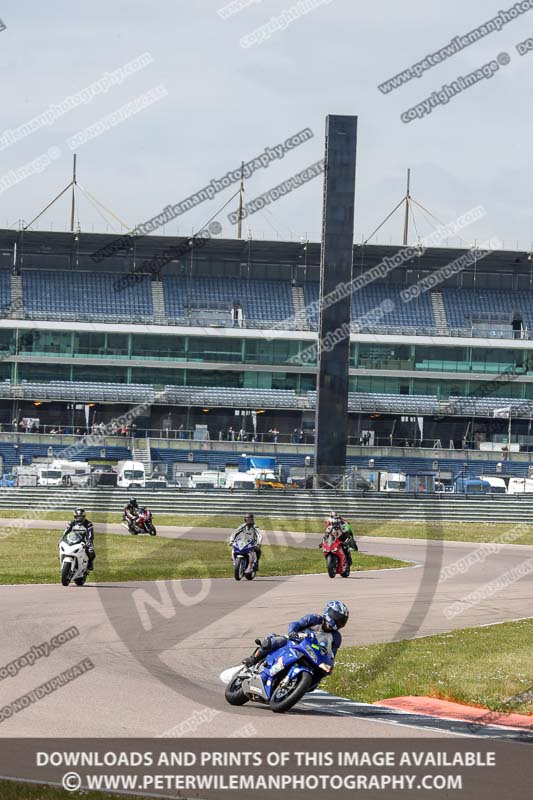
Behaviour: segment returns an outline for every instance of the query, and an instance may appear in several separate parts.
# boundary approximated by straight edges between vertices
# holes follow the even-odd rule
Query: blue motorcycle
[[[257,558],[255,550],[255,543],[248,535],[242,533],[237,535],[233,543],[233,552],[234,576],[237,581],[241,580],[243,576],[250,581],[254,579],[256,575]]]
[[[267,654],[264,660],[251,667],[243,666],[226,687],[225,700],[232,705],[243,705],[251,700],[269,705],[274,712],[284,712],[291,708],[308,692],[317,688],[323,678],[333,670],[334,662],[331,633],[308,631],[293,635],[287,644]]]

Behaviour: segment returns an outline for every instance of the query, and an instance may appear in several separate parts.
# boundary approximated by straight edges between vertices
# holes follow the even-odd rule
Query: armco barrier
[[[231,492],[225,489],[204,491],[168,489],[164,490],[148,490],[137,490],[138,501],[151,507],[155,515],[163,513],[196,516],[208,514],[239,515],[250,509],[259,517],[263,516],[293,518],[313,517],[324,518],[333,509],[351,519],[417,520],[430,522],[434,517],[451,522],[533,523],[533,495],[492,495],[473,497],[458,495],[437,495],[417,496],[392,493],[358,493],[329,490],[288,492],[268,491]],[[76,506],[83,506],[88,512],[105,511],[119,514],[130,495],[127,491],[109,488],[87,489],[70,489],[58,488],[57,495],[60,502],[57,507],[68,517]],[[25,513],[34,508],[38,517],[40,508],[53,509],[54,487],[25,487],[13,489],[0,489],[0,509],[22,509]]]

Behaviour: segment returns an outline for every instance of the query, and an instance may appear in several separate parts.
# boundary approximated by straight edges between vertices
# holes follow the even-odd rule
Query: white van
[[[509,494],[528,493],[533,494],[533,478],[510,477],[508,482],[507,491]]]
[[[387,472],[385,473],[380,473],[380,481],[379,490],[383,492],[406,492],[406,476],[399,473],[391,473]]]
[[[146,481],[144,463],[130,460],[123,460],[117,462],[116,468],[117,472],[117,487],[128,488],[145,488]]]
[[[256,487],[254,474],[240,472],[233,470],[228,473],[226,478],[225,487],[226,488],[233,491],[248,490],[254,490]]]
[[[490,486],[490,493],[507,493],[507,487],[504,479],[498,477],[492,476],[480,475],[481,480],[486,481]]]
[[[60,466],[53,464],[41,464],[37,466],[37,485],[42,486],[59,486],[63,485],[63,474]]]
[[[33,465],[14,466],[13,471],[17,478],[17,486],[31,486],[44,485],[40,483],[42,470],[48,471],[48,465],[44,464],[31,464]],[[51,475],[46,477],[55,482],[57,478],[56,471],[53,471]],[[61,480],[59,483],[53,483],[49,485],[60,485]]]
[[[86,462],[62,460],[54,460],[48,469],[44,464],[45,469],[41,469],[41,474],[49,474],[55,470],[59,470],[61,474],[60,484],[67,486],[86,486],[90,484],[91,465]],[[40,478],[40,485],[59,485],[51,482],[45,483],[46,477]]]
[[[205,470],[200,473],[189,476],[189,488],[206,489],[223,488],[226,484],[226,474],[213,470]]]

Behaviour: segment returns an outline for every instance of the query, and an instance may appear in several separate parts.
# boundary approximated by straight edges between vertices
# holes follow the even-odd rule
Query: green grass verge
[[[525,702],[505,702],[509,698],[533,688],[532,648],[533,619],[485,627],[463,629],[448,633],[392,643],[340,649],[337,657],[335,671],[323,686],[329,692],[356,700],[368,702],[400,696],[430,696],[501,711],[533,712],[533,698]]]
[[[139,796],[133,797],[129,795],[120,794],[120,795],[88,791],[84,791],[77,793],[68,792],[63,789],[56,787],[34,784],[29,784],[11,781],[0,781],[0,797],[4,800],[65,800],[68,798],[81,797],[85,800],[124,800],[139,800]]]
[[[91,583],[119,581],[195,578],[232,578],[231,549],[223,542],[147,537],[130,537],[111,534],[96,534],[95,539],[96,559],[94,571],[89,579]],[[0,584],[35,583],[59,583],[59,564],[57,553],[58,531],[28,529],[24,534],[24,559],[21,559],[20,544],[18,536],[0,537]],[[326,572],[324,558],[319,549],[275,546],[263,546],[260,576],[283,576]],[[382,569],[409,566],[406,562],[384,557],[355,553],[353,570]]]
[[[514,523],[473,523],[391,520],[351,520],[356,535],[455,541],[490,542],[520,527],[520,533],[511,543],[533,545],[533,520],[529,529]],[[156,514],[156,524],[160,526],[201,527],[217,527],[233,529],[242,523],[242,516],[214,515],[199,515],[193,516],[170,514],[160,514]],[[257,522],[262,531],[274,530],[315,533],[323,532],[324,518],[295,518],[257,517]],[[46,520],[66,521],[69,516],[66,511],[53,511],[43,512],[36,509],[32,518]],[[119,523],[121,519],[120,513],[92,512],[88,515],[92,521],[106,523]],[[0,513],[3,518],[27,518],[27,511],[12,509],[2,509]]]

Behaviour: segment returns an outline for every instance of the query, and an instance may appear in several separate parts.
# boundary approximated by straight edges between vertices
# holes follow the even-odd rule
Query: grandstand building
[[[2,230],[0,236],[0,419],[4,433],[13,431],[13,419],[38,418],[41,433],[60,426],[66,431],[86,428],[85,406],[90,406],[90,422],[107,422],[138,404],[148,404],[136,421],[138,435],[151,438],[152,461],[177,461],[194,458],[207,463],[229,463],[244,446],[226,447],[228,428],[247,431],[247,448],[274,446],[285,451],[288,463],[300,464],[312,448],[316,394],[316,358],[320,244],[216,239],[187,247],[187,239],[156,236],[133,238],[130,247],[103,259],[93,255],[116,239],[110,235]],[[533,261],[527,252],[496,251],[405,301],[407,287],[420,283],[468,251],[445,248],[430,248],[352,294],[349,414],[350,445],[357,447],[362,437],[373,446],[475,449],[491,441],[500,455],[508,436],[508,420],[494,417],[494,409],[510,408],[513,449],[529,450],[533,440]],[[398,246],[354,246],[354,279],[399,252]],[[170,246],[183,245],[184,255],[153,274],[145,266]],[[174,437],[181,425],[187,440],[172,450],[154,447],[154,441]],[[210,443],[191,438],[198,426],[207,426]],[[22,454],[4,449],[4,468]],[[349,449],[349,464],[366,458]],[[5,438],[3,448],[16,445]]]

